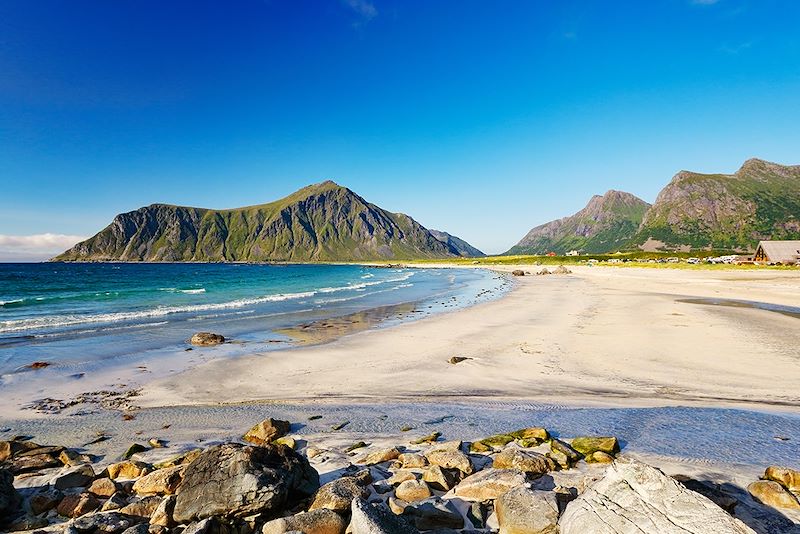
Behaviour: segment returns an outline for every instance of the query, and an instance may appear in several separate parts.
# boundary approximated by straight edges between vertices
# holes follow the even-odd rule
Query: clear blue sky
[[[113,0],[4,0],[0,5],[0,231],[3,237],[48,233],[89,236],[108,224],[116,213],[159,202],[222,208],[266,202],[310,183],[332,178],[384,208],[408,213],[425,225],[454,233],[491,253],[512,246],[531,226],[577,211],[591,195],[611,188],[629,191],[651,202],[678,169],[730,173],[750,157],[800,164],[800,2],[769,0],[560,1],[242,0],[234,2]]]

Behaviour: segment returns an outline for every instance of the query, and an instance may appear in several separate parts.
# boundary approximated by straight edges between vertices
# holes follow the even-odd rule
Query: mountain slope
[[[573,250],[589,253],[603,253],[623,249],[635,234],[646,212],[650,205],[632,194],[620,191],[610,190],[602,196],[596,195],[591,198],[586,207],[571,216],[549,222],[534,228],[518,243],[504,254],[544,254],[551,251],[560,254]]]
[[[484,257],[485,255],[482,251],[469,244],[469,243],[461,239],[446,232],[431,229],[430,232],[435,238],[453,248],[460,256],[469,257]]]
[[[633,242],[647,249],[670,249],[707,248],[752,250],[760,239],[800,239],[800,166],[786,166],[750,158],[735,174],[702,174],[685,171],[679,172],[659,194],[656,201],[646,215]]]
[[[451,257],[461,255],[456,248],[440,240],[408,215],[389,212],[365,200],[348,189],[328,181],[304,188],[285,198],[268,204],[225,210],[217,210],[156,204],[118,215],[107,228],[53,259],[59,261],[329,261],[400,259]]]

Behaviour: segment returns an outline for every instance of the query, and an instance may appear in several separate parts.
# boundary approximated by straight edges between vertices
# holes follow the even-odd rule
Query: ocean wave
[[[13,300],[4,301],[0,300],[0,307],[11,307],[22,303],[26,300],[24,299],[11,299]]]
[[[173,293],[196,294],[201,294],[206,292],[206,288],[187,289],[183,289],[171,287],[157,289],[160,291]]]
[[[274,302],[311,297],[317,293],[313,291],[270,295],[219,303],[214,303],[185,306],[160,307],[142,311],[109,313],[85,315],[61,315],[4,321],[0,322],[0,333],[62,327],[91,323],[110,323],[160,317],[183,313],[190,313],[214,310],[232,309],[269,302]]]

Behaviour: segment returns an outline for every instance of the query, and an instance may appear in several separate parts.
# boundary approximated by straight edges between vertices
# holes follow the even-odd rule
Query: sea
[[[290,340],[279,331],[303,324],[375,309],[384,314],[377,326],[391,325],[466,306],[500,296],[511,286],[507,277],[479,269],[418,269],[398,267],[383,268],[352,265],[322,265],[87,263],[31,263],[25,264],[0,264],[0,386],[4,376],[30,371],[33,362],[43,362],[49,366],[68,366],[76,372],[108,362],[132,362],[186,350],[191,334],[201,331],[218,332],[231,341],[214,353],[225,357],[285,347]]]

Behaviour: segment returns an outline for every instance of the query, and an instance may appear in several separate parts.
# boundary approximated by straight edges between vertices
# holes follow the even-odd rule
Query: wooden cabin
[[[782,264],[795,264],[800,262],[800,240],[784,241],[760,241],[752,260],[757,263]]]

